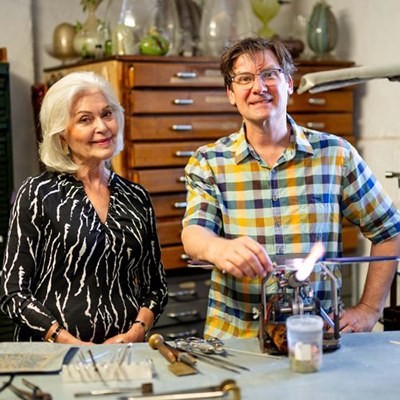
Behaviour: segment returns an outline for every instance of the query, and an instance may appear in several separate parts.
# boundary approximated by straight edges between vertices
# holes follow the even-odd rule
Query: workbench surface
[[[132,360],[137,361],[150,358],[154,361],[155,373],[152,379],[155,394],[160,392],[218,385],[225,379],[234,379],[241,389],[241,398],[245,400],[319,399],[386,399],[400,399],[400,346],[390,341],[400,342],[400,331],[394,332],[360,333],[342,334],[340,350],[323,355],[323,368],[318,372],[306,374],[295,373],[290,370],[288,358],[275,359],[232,352],[229,360],[252,369],[238,374],[197,362],[201,374],[183,377],[174,376],[167,368],[167,361],[156,351],[150,348],[147,343],[133,344]],[[75,383],[63,383],[59,374],[31,374],[25,377],[53,395],[53,399],[75,399],[74,393],[102,388],[102,384],[98,382],[89,384]],[[225,341],[226,347],[260,353],[258,339],[230,339]],[[111,382],[110,387],[140,386],[144,381]],[[112,351],[120,345],[101,345],[90,347],[95,355],[112,347]],[[0,395],[0,399],[10,399],[18,398],[7,388]],[[22,376],[16,376],[14,380],[15,387],[23,388],[21,381]],[[115,399],[121,397],[121,395],[94,397],[104,399]],[[0,379],[0,383],[7,380],[9,376],[3,375]]]

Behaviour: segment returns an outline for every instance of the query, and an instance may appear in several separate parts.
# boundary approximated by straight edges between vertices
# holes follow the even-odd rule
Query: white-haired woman
[[[39,156],[48,169],[43,174],[27,179],[19,190],[10,219],[9,236],[4,258],[0,292],[1,309],[17,323],[14,338],[19,341],[41,340],[75,344],[96,343],[114,343],[142,341],[165,307],[167,300],[167,289],[152,205],[148,193],[140,186],[124,179],[106,168],[110,159],[123,149],[124,112],[109,84],[95,73],[84,72],[68,74],[51,87],[44,98],[40,115],[43,137]]]

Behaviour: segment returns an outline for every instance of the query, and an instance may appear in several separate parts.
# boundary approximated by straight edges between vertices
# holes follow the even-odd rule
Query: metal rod
[[[104,379],[101,374],[94,357],[92,352],[89,348],[88,352],[90,357],[93,364],[94,369],[95,371],[98,375],[100,379],[105,386],[108,386],[107,382]]]
[[[338,296],[337,289],[338,285],[336,277],[334,275],[325,263],[326,262],[322,262],[321,265],[325,272],[328,274],[332,281],[332,299],[334,306],[333,317],[334,317],[333,321],[334,325],[334,338],[338,340],[340,338],[339,319],[339,315]]]

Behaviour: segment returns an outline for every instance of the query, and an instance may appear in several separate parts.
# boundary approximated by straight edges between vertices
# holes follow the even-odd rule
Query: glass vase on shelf
[[[155,4],[145,25],[144,34],[140,44],[140,52],[145,55],[167,55],[169,56],[178,55],[180,51],[181,35],[179,17],[176,5],[175,0],[156,0]]]
[[[118,22],[114,30],[112,44],[113,42],[113,54],[120,55],[126,55],[139,54],[139,46],[144,34],[144,26],[150,15],[151,11],[155,5],[155,0],[148,0],[144,3],[143,0],[122,0],[121,8]]]
[[[224,49],[231,42],[249,36],[255,35],[254,28],[254,18],[249,1],[235,0],[204,0],[203,10],[200,28],[200,46],[203,56],[214,57],[219,57]]]
[[[99,21],[95,14],[96,11],[102,0],[82,0],[81,3],[85,12],[87,9],[88,15],[87,20],[83,23],[80,30],[76,34],[74,38],[73,45],[76,52],[82,56],[80,57],[86,58],[95,57],[96,46],[98,43],[98,33]]]
[[[268,23],[275,17],[278,12],[280,8],[280,4],[279,0],[251,0],[252,9],[256,16],[260,19],[262,23],[262,27],[258,31],[258,36],[265,38],[271,38],[276,36],[276,32],[268,26]]]

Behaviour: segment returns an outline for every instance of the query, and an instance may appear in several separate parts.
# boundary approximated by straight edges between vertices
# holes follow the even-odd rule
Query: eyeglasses
[[[230,78],[232,83],[233,82],[245,88],[249,88],[254,85],[255,77],[259,76],[264,84],[270,86],[276,84],[279,79],[281,73],[283,72],[281,68],[271,68],[263,71],[258,74],[255,74],[248,72],[235,75]]]

